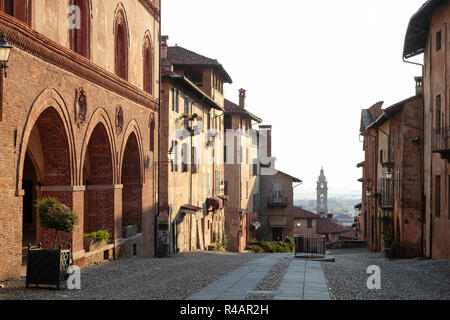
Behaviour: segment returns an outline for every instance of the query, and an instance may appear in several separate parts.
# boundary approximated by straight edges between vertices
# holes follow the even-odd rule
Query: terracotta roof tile
[[[244,108],[243,108],[237,104],[234,103],[227,99],[225,99],[224,102],[224,107],[225,113],[234,113],[246,115],[250,116],[252,119],[260,123],[262,122],[262,119],[249,112]]]
[[[320,216],[316,214],[298,207],[294,207],[292,210],[294,219],[295,218],[312,218],[319,219],[320,217]]]
[[[344,233],[350,231],[351,231],[351,229],[340,225],[331,219],[326,218],[322,218],[317,220],[316,225],[316,232],[319,234],[329,234]]]
[[[167,57],[171,64],[175,66],[179,65],[184,66],[188,65],[201,66],[210,66],[219,69],[222,73],[225,79],[228,83],[232,83],[232,80],[222,65],[216,59],[212,59],[189,50],[179,46],[173,47],[168,47]]]

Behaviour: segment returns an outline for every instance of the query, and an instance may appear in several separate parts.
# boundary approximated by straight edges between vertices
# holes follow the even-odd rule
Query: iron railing
[[[382,209],[393,209],[394,205],[394,182],[392,179],[382,178],[379,181],[379,190],[381,205]]]
[[[268,198],[268,206],[271,207],[287,207],[288,205],[288,198],[286,197],[273,197],[273,196]]]
[[[325,236],[321,235],[300,235],[295,237],[295,258],[324,258],[326,254],[326,240]]]

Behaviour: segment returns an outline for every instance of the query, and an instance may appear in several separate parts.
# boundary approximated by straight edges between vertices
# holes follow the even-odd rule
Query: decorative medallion
[[[79,127],[85,123],[87,110],[87,97],[85,92],[82,88],[78,88],[76,93],[75,108],[75,121],[78,126]]]
[[[116,130],[118,135],[122,134],[123,130],[124,119],[123,110],[121,106],[117,106],[116,109]]]

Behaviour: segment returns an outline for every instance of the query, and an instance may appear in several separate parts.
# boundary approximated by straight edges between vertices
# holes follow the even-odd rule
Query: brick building
[[[58,237],[57,244],[71,243],[76,264],[80,265],[104,258],[103,251],[114,252],[116,257],[134,251],[143,256],[154,256],[154,225],[156,193],[156,177],[153,164],[158,160],[158,140],[159,14],[158,1],[144,0],[124,0],[120,2],[101,0],[92,2],[87,0],[51,1],[14,0],[0,2],[0,30],[13,47],[8,63],[8,73],[0,82],[0,192],[0,280],[21,276],[23,244],[41,242],[48,247],[55,231],[40,229],[33,203],[43,196],[54,196],[70,207],[79,217],[79,223],[74,232]],[[112,235],[111,244],[97,252],[87,252],[83,245],[83,233],[107,229]],[[141,223],[141,233],[131,239],[123,239],[122,224]]]
[[[423,181],[425,202],[424,219],[425,226],[424,231],[424,253],[427,257],[439,259],[444,258],[450,258],[450,133],[450,109],[448,85],[450,81],[447,76],[449,68],[448,59],[449,42],[450,2],[443,0],[429,0],[412,17],[408,26],[405,40],[403,58],[408,59],[423,53],[423,64],[422,68],[423,74],[424,128],[424,155],[423,159],[424,173]]]
[[[383,103],[378,103],[369,109],[363,110],[361,120],[361,134],[364,139],[365,160],[357,166],[363,168],[363,178],[359,181],[363,182],[363,200],[360,209],[361,213],[359,219],[362,234],[367,241],[370,249],[374,251],[381,251],[396,239],[400,242],[405,257],[415,257],[422,256],[423,225],[422,220],[422,167],[423,143],[422,114],[423,110],[421,86],[421,78],[416,78],[416,95],[385,109],[381,109]]]
[[[204,251],[217,240],[222,239],[224,232],[225,215],[224,210],[224,168],[223,163],[224,137],[224,128],[223,124],[224,106],[223,91],[225,83],[231,83],[231,79],[223,68],[217,61],[180,47],[168,47],[167,43],[168,37],[164,36],[162,42],[162,60],[161,127],[161,157],[169,157],[169,161],[161,161],[160,170],[160,214],[159,218],[161,245],[168,249],[160,249],[168,253],[185,252],[199,249]]]
[[[249,240],[255,240],[257,236],[257,230],[259,222],[259,208],[260,186],[258,156],[258,131],[253,129],[253,122],[259,123],[263,122],[260,118],[249,112],[246,108],[246,91],[242,88],[239,92],[239,105],[225,99],[225,109],[224,126],[226,131],[224,160],[225,164],[225,188],[230,200],[225,209],[226,218],[225,229],[226,233],[229,237],[228,250],[243,252]]]

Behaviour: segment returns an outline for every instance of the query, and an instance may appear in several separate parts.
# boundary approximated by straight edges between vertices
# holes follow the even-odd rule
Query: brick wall
[[[83,248],[83,220],[85,204],[85,198],[89,199],[87,206],[90,210],[90,221],[95,229],[105,228],[112,231],[113,225],[117,234],[117,215],[121,218],[122,198],[117,196],[116,185],[120,184],[119,177],[121,162],[119,155],[124,153],[129,130],[134,132],[139,146],[139,153],[131,156],[129,162],[141,170],[143,195],[140,199],[143,213],[147,215],[143,227],[144,232],[142,254],[153,255],[154,186],[153,170],[142,168],[143,159],[148,157],[151,163],[156,160],[156,154],[149,151],[148,123],[152,110],[76,75],[50,64],[14,47],[9,62],[8,76],[4,82],[4,96],[3,119],[0,123],[0,280],[19,277],[21,267],[22,233],[22,172],[26,152],[34,147],[35,165],[44,188],[51,188],[40,194],[56,196],[76,212],[80,218],[80,223],[72,237],[61,235],[57,243],[72,242],[75,251]],[[84,123],[76,124],[76,110],[75,101],[77,89],[82,87],[87,96],[87,111]],[[84,190],[83,170],[87,157],[93,172],[90,183],[109,184],[113,190]],[[123,128],[116,127],[116,109],[119,104],[123,110]],[[52,232],[38,231],[44,244],[48,245],[53,242]],[[103,133],[95,128],[102,122]],[[133,197],[139,197],[138,192],[132,191]],[[156,142],[154,150],[159,150]],[[157,125],[157,114],[154,115]],[[60,191],[52,189],[60,187]],[[90,143],[89,155],[87,148]],[[159,131],[156,125],[155,132]]]

